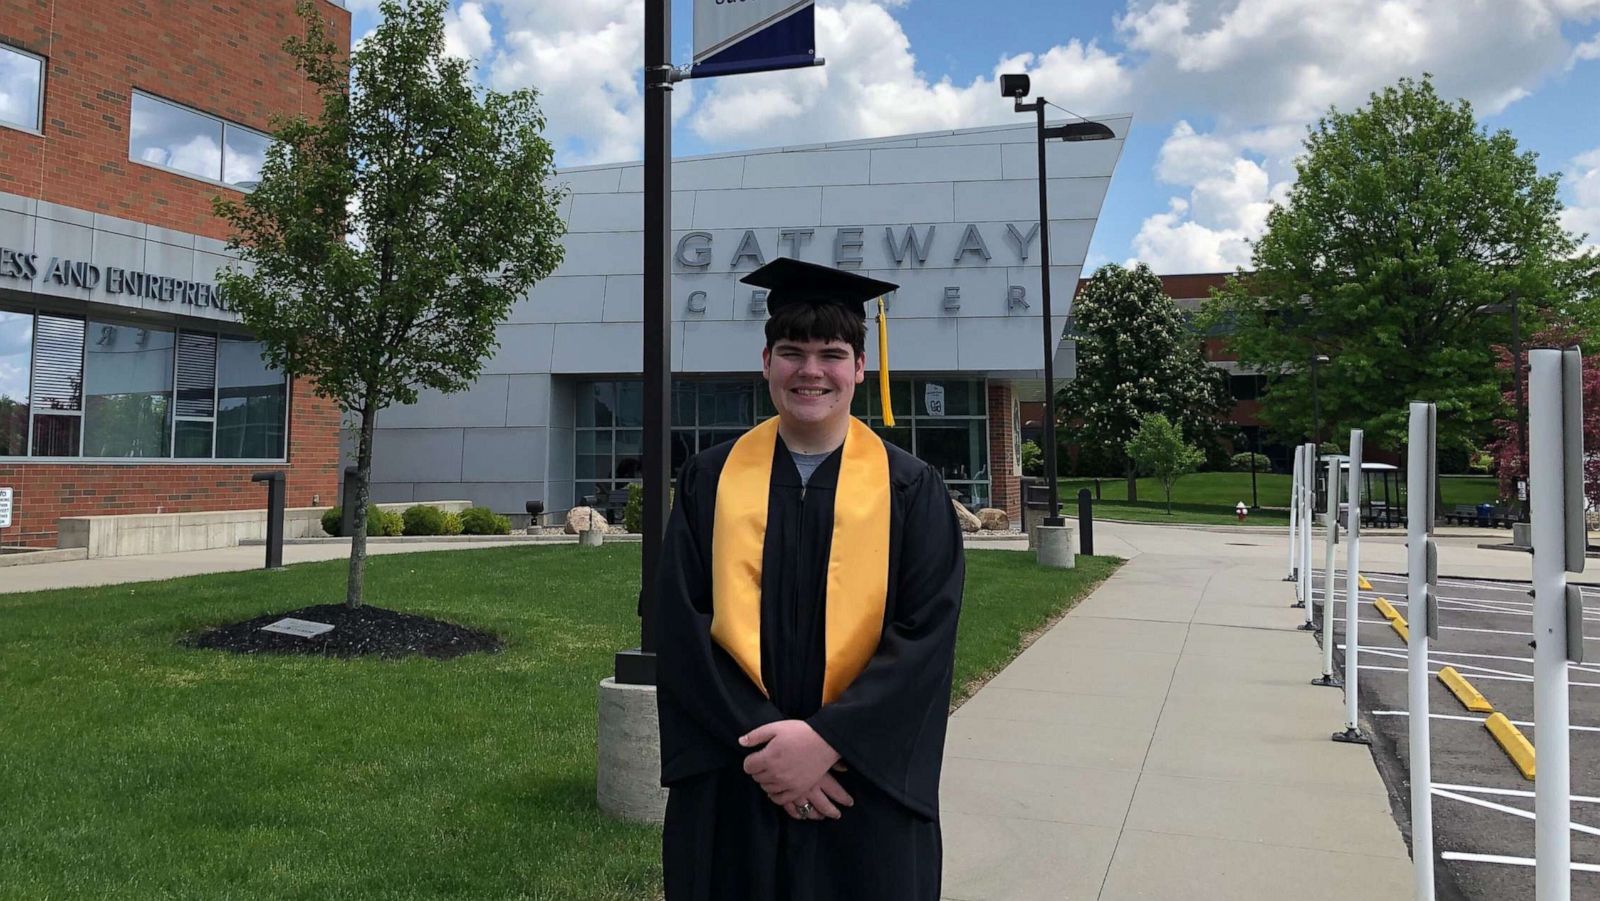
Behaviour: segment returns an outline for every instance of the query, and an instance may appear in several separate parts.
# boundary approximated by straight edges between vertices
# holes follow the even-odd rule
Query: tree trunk
[[[1137,495],[1137,477],[1135,465],[1131,461],[1127,464],[1126,473],[1126,500],[1130,502],[1135,502],[1138,500]]]
[[[358,483],[355,501],[356,507],[352,520],[353,531],[348,570],[346,604],[351,610],[363,605],[364,575],[367,552],[367,531],[368,509],[370,502],[370,476],[372,457],[372,447],[376,416],[375,405],[369,401],[362,412],[357,458]]]
[[[1173,515],[1171,497],[1171,484],[1164,484],[1166,507],[1166,512],[1169,516]]]

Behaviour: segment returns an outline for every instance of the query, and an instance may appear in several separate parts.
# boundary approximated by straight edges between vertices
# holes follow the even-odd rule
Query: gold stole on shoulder
[[[863,670],[880,642],[887,596],[890,513],[890,484],[887,452],[880,438],[865,424],[852,417],[836,487],[825,600],[825,657],[823,704],[835,701]],[[720,474],[715,504],[712,559],[713,613],[711,636],[731,655],[757,687],[770,696],[761,676],[761,574],[778,423],[776,416],[750,430],[735,443]]]

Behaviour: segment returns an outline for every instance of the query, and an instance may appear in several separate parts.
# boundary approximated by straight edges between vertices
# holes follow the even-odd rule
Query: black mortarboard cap
[[[836,304],[866,319],[865,303],[896,290],[899,285],[831,267],[784,257],[779,257],[743,277],[739,281],[769,290],[766,305],[774,313],[785,307],[796,303],[819,304]]]

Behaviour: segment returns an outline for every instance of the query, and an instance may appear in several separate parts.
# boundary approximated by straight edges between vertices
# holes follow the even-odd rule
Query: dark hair
[[[864,353],[866,329],[862,318],[836,304],[793,303],[774,312],[765,324],[766,345],[769,350],[780,340],[801,341],[827,341],[840,340],[850,345],[858,356]]]

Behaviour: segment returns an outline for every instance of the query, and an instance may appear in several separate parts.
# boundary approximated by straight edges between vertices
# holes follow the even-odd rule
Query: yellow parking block
[[[1493,713],[1485,721],[1485,726],[1505,752],[1525,779],[1531,781],[1535,780],[1535,749],[1522,732],[1501,713]]]
[[[1358,575],[1358,585],[1361,590],[1372,590],[1373,586],[1366,578],[1364,575]]]
[[[1375,602],[1375,607],[1381,615],[1392,622],[1400,619],[1400,615],[1398,612],[1387,599],[1383,597],[1378,597]]]
[[[1405,644],[1409,644],[1409,633],[1407,624],[1403,618],[1397,617],[1390,621],[1390,625],[1399,636]]]
[[[1469,681],[1458,673],[1453,667],[1444,666],[1438,675],[1440,679],[1470,712],[1490,713],[1494,712],[1494,707]]]

